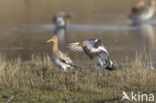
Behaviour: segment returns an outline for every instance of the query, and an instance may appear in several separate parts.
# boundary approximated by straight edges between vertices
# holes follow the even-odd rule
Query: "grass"
[[[0,103],[7,103],[11,102],[12,103],[101,103],[110,102],[119,103],[123,101],[121,101],[122,95],[122,91],[131,92],[132,90],[136,92],[139,91],[142,93],[152,93],[156,94],[156,70],[151,70],[148,66],[144,65],[137,57],[135,61],[133,61],[129,67],[124,67],[124,65],[121,69],[114,71],[106,71],[96,69],[92,66],[80,65],[80,67],[77,71],[67,70],[67,72],[60,71],[56,71],[56,70],[51,61],[48,55],[43,56],[45,57],[37,56],[32,56],[32,61],[30,64],[29,62],[23,63],[21,62],[20,58],[13,60],[7,60],[2,53],[0,56]]]

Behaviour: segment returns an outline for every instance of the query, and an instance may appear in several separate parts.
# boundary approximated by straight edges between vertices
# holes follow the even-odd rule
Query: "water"
[[[42,54],[50,52],[51,45],[45,43],[45,41],[52,37],[54,29],[54,25],[52,23],[52,17],[56,12],[63,11],[68,13],[72,13],[73,17],[68,24],[67,31],[61,30],[58,31],[60,41],[59,42],[59,48],[64,52],[68,54],[75,62],[84,61],[88,61],[88,57],[84,55],[77,54],[70,51],[67,47],[68,44],[74,42],[81,41],[92,38],[96,38],[100,39],[108,50],[113,61],[114,61],[120,64],[126,64],[124,60],[125,56],[131,59],[134,59],[137,51],[138,52],[143,54],[147,53],[151,56],[150,60],[154,65],[156,62],[156,36],[155,32],[156,26],[156,15],[149,21],[146,24],[136,27],[131,26],[130,19],[129,21],[128,16],[131,6],[137,1],[133,0],[118,0],[118,3],[114,0],[108,0],[110,1],[102,0],[79,0],[75,1],[71,0],[25,0],[0,0],[0,10],[1,14],[0,19],[0,50],[6,54],[8,58],[15,58],[19,55],[23,61],[29,61],[32,54]],[[124,3],[124,5],[120,5]]]

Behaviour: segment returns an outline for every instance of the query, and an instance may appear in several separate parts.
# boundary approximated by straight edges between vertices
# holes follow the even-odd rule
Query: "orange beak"
[[[49,43],[54,41],[54,39],[52,38],[48,40],[47,39],[46,43]]]
[[[81,46],[80,43],[72,46],[70,47],[73,48]]]

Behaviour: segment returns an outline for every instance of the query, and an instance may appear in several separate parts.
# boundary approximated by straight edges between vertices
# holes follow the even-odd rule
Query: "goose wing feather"
[[[99,41],[96,39],[90,39],[92,40],[88,40],[86,41],[87,47],[87,48],[91,51],[89,52],[94,54],[95,53],[99,53],[103,51],[107,53],[108,55],[108,52],[102,43],[99,43],[97,47],[94,47],[96,44],[97,43],[96,40]]]
[[[59,52],[59,56],[60,54],[59,58],[61,61],[68,64],[72,64],[72,60],[66,55],[68,54],[65,54],[60,51]]]
[[[71,43],[69,46],[69,48],[73,51],[77,52],[84,53],[84,51],[82,47],[80,46],[73,48],[72,47],[72,46],[77,45],[81,42],[77,42],[75,43]]]

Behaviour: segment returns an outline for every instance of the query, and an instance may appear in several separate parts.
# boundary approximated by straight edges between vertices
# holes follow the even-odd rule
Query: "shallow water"
[[[67,31],[61,30],[58,31],[59,40],[59,48],[70,56],[75,62],[84,61],[88,60],[87,56],[82,56],[82,55],[71,52],[67,47],[68,44],[74,42],[81,41],[92,38],[96,38],[101,39],[103,43],[108,50],[113,61],[114,61],[120,64],[126,64],[124,60],[125,56],[131,59],[134,59],[136,55],[136,52],[144,54],[146,53],[151,56],[149,59],[150,63],[155,64],[156,62],[156,35],[155,31],[156,27],[156,15],[150,20],[143,25],[135,27],[131,26],[131,22],[128,18],[129,11],[131,6],[137,1],[133,0],[118,0],[118,3],[114,0],[81,0],[74,1],[72,0],[37,0],[0,0],[0,10],[1,14],[0,19],[0,50],[6,54],[8,58],[14,58],[20,55],[23,61],[29,61],[32,54],[42,54],[50,52],[51,45],[46,44],[45,41],[49,39],[53,35],[54,27],[52,23],[52,16],[57,12],[62,11],[72,13],[73,17],[68,24]],[[125,5],[121,5],[122,2]]]

